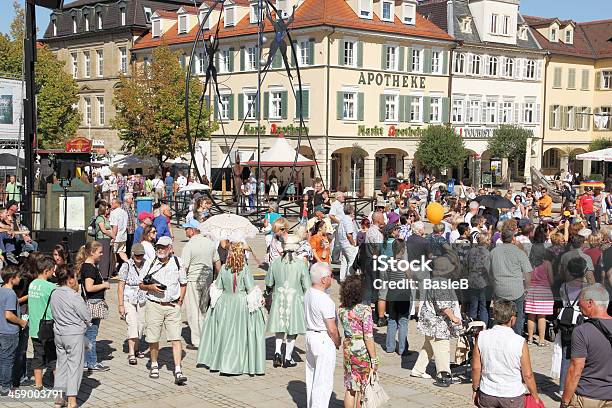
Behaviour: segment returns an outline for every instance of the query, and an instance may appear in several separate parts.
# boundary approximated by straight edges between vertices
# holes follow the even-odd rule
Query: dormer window
[[[416,21],[416,5],[412,3],[405,2],[402,7],[403,11],[403,16],[402,16],[404,24],[414,25]]]
[[[381,20],[391,22],[395,21],[394,20],[394,1],[388,0],[381,0]]]
[[[53,36],[57,36],[57,23],[55,18],[51,20],[52,26],[52,32]]]
[[[289,14],[288,5],[288,0],[276,0],[276,7],[279,12],[280,13],[282,18],[287,18]]]
[[[573,31],[569,26],[565,31],[565,43],[568,44],[573,44]]]
[[[88,13],[83,15],[84,20],[85,30],[86,32],[90,30],[90,22]]]
[[[144,12],[145,16],[145,19],[147,23],[151,23],[152,15],[152,11],[150,7],[143,7]]]
[[[460,18],[460,29],[462,33],[464,33],[468,34],[472,33],[471,23],[472,19],[471,16],[464,16]]]
[[[160,37],[161,35],[161,20],[158,18],[152,20],[152,36],[153,38]]]
[[[498,22],[499,16],[496,14],[492,14],[491,16],[491,20],[490,33],[493,34],[497,34],[498,32]]]
[[[126,25],[126,11],[125,7],[121,7],[120,9],[121,19],[121,25],[124,26]]]
[[[181,34],[185,34],[187,31],[187,22],[188,16],[185,14],[181,14],[183,15],[179,15],[178,20],[178,33]]]
[[[373,17],[373,0],[358,0],[359,2],[359,15],[361,18],[372,19]]]
[[[558,40],[558,32],[557,28],[551,28],[550,31],[550,41],[553,42],[557,42]]]
[[[201,26],[203,22],[204,24],[204,29],[206,30],[210,28],[210,17],[209,19],[206,19],[206,17],[208,13],[209,9],[207,7],[203,7],[205,8],[200,9],[199,14],[199,23]]]
[[[236,24],[236,10],[235,6],[224,7],[224,27],[228,27],[235,26]]]
[[[518,36],[520,40],[526,41],[527,39],[527,33],[528,27],[524,25],[519,28]]]
[[[103,28],[103,26],[102,13],[98,11],[99,12],[96,12],[97,25],[97,29],[100,30],[104,29]],[[121,9],[122,11],[121,15],[122,21],[122,25],[125,25],[124,20],[125,14],[124,16],[125,9]]]
[[[251,3],[250,12],[250,23],[253,24],[257,24],[261,22],[263,14],[263,10],[260,10],[258,1]]]

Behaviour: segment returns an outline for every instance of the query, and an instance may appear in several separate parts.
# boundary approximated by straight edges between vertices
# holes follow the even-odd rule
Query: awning
[[[576,160],[580,160],[597,161],[612,162],[612,148],[603,149],[591,152],[583,153],[576,156]]]
[[[17,159],[17,156],[9,153],[1,153],[0,156],[0,167],[10,167],[14,168],[18,167],[22,168],[25,167],[25,160],[22,158]]]
[[[294,165],[295,162],[296,167],[301,167],[312,166],[317,163],[313,160],[309,159],[299,153],[296,160],[296,150],[291,147],[285,138],[281,135],[276,140],[270,149],[260,155],[260,162],[255,158],[245,164],[252,166],[260,165],[263,167],[289,167]]]

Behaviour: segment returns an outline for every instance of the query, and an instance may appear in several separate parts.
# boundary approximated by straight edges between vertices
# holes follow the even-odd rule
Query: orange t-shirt
[[[552,200],[551,196],[547,195],[542,197],[538,200],[539,214],[540,216],[545,217],[550,217],[552,214]]]
[[[330,257],[329,242],[327,238],[317,234],[311,237],[309,241],[312,249],[323,262],[330,263]]]

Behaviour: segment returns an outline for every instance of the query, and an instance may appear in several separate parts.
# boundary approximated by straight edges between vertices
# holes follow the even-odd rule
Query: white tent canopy
[[[597,161],[612,162],[612,148],[608,148],[604,149],[591,152],[583,153],[576,156],[576,160],[580,160]]]
[[[260,165],[263,167],[275,167],[279,166],[286,167],[293,166],[296,155],[296,150],[291,147],[286,139],[282,135],[277,138],[272,147],[260,155]],[[316,162],[300,154],[298,154],[296,165],[298,167],[302,167],[315,165]],[[252,166],[258,165],[258,161],[256,157],[245,164]]]
[[[150,158],[143,158],[135,155],[129,154],[131,155],[118,155],[113,158],[110,168],[113,170],[125,171],[125,170],[141,168],[144,170],[152,170],[158,167],[157,160]]]

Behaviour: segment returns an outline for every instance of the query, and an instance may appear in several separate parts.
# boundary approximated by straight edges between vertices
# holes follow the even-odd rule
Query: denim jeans
[[[487,288],[483,288],[481,289],[472,289],[470,293],[469,313],[469,317],[476,320],[478,317],[481,322],[482,320],[488,327],[489,320],[489,316],[487,306]]]
[[[100,319],[92,319],[92,325],[88,327],[85,333],[85,337],[88,339],[91,344],[91,348],[85,352],[85,366],[90,368],[98,363],[97,359],[96,340],[99,331]]]
[[[14,334],[0,334],[0,388],[4,391],[9,390],[12,385],[12,372],[16,354],[17,347],[19,343],[19,333]]]
[[[27,329],[22,329],[19,334],[19,342],[17,347],[15,360],[13,368],[13,386],[18,387],[22,379],[28,378],[27,375],[27,352],[29,340],[28,331]]]
[[[400,355],[404,353],[405,349],[408,332],[409,315],[403,315],[405,316],[400,316],[398,320],[396,320],[389,318],[388,322],[386,340],[386,351],[390,353],[394,352],[396,348],[396,332],[399,332],[397,341],[398,343],[398,352]]]
[[[524,301],[525,295],[520,296],[522,297],[512,301],[515,303],[517,311],[516,322],[514,326],[512,327],[515,333],[523,337],[524,329],[525,316],[524,309]]]
[[[597,229],[596,217],[594,213],[590,213],[592,214],[584,214],[585,222],[586,220],[587,224],[592,231],[596,233]]]
[[[560,391],[564,391],[564,385],[571,359],[567,358],[566,357],[567,350],[567,346],[562,346],[562,356],[560,372],[560,382],[559,380],[560,387]]]
[[[118,198],[123,202],[125,196],[126,188],[124,187],[119,187],[118,190]]]

